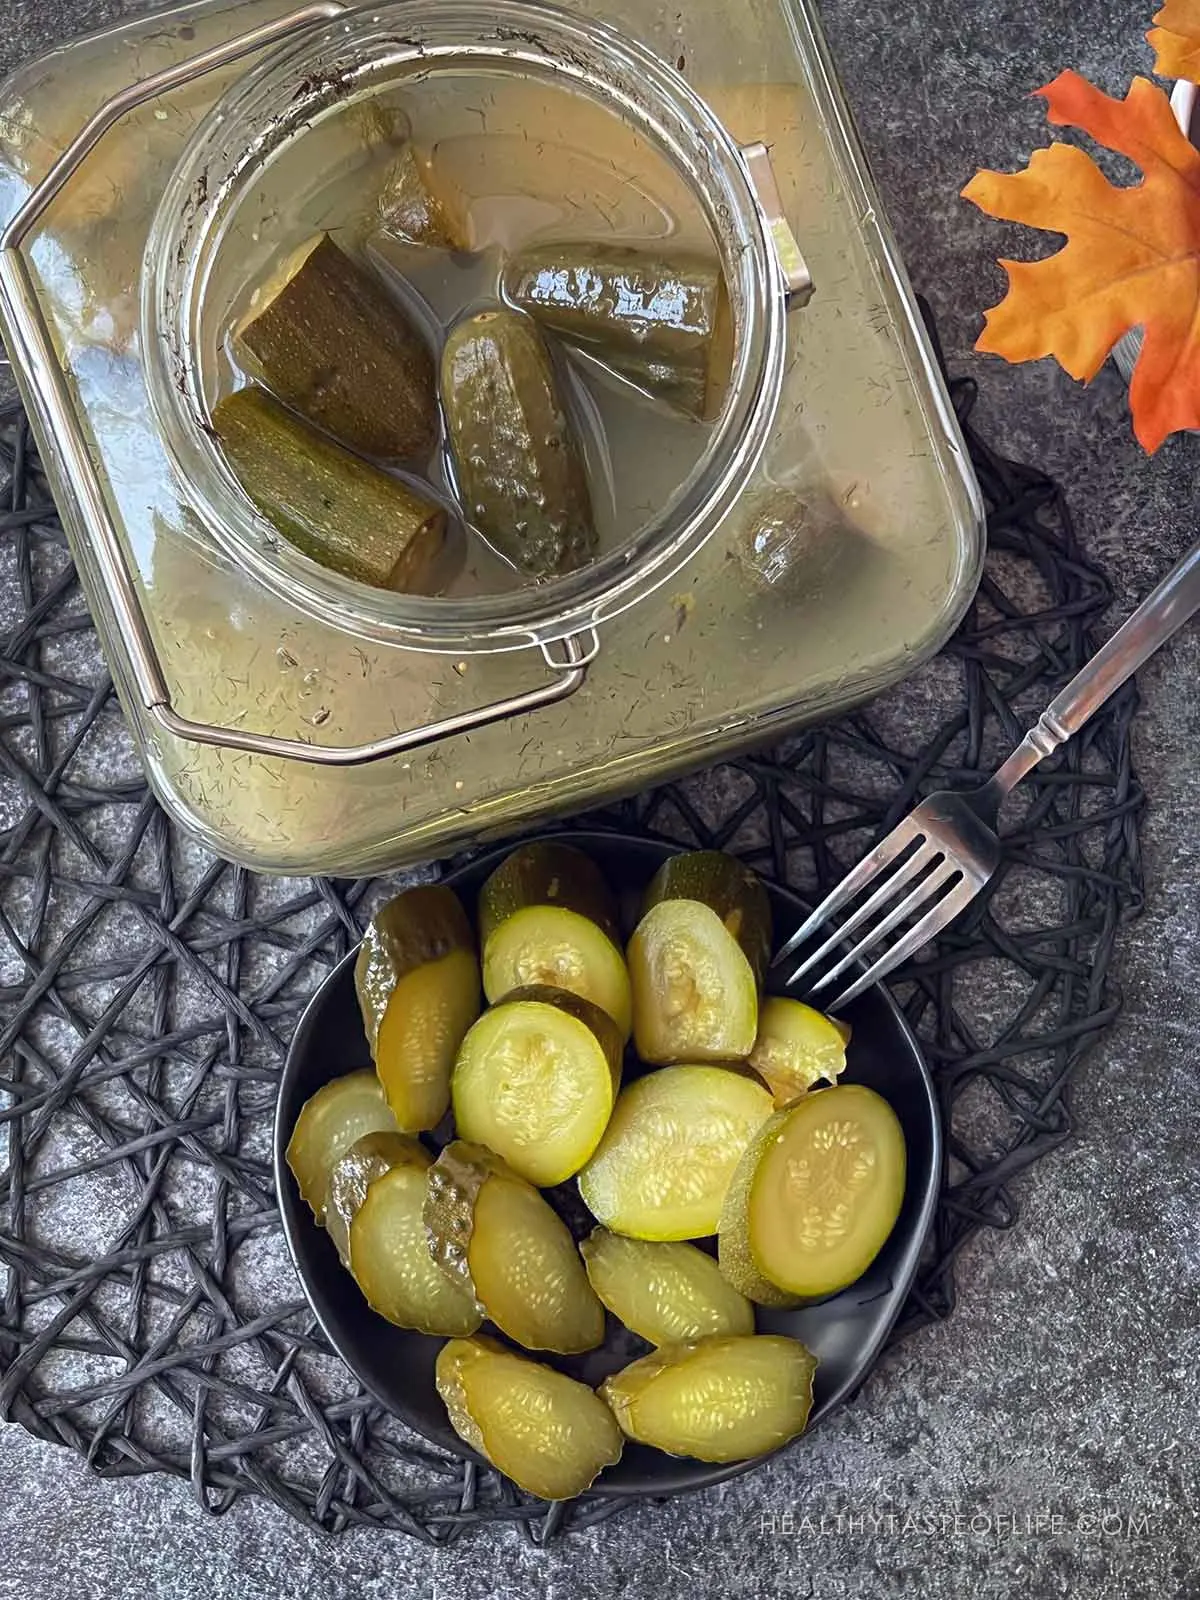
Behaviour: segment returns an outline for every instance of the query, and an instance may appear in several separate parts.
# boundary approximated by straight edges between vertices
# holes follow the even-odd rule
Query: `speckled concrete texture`
[[[814,1600],[868,1600],[888,1596],[1191,1600],[1200,1593],[1200,1171],[1193,1132],[1200,1119],[1200,914],[1197,891],[1199,629],[1193,628],[1146,669],[1136,747],[1152,806],[1145,832],[1149,909],[1123,943],[1126,1013],[1077,1082],[1077,1141],[1036,1168],[1021,1187],[1022,1215],[1011,1232],[978,1237],[960,1261],[958,1313],[888,1356],[853,1406],[784,1460],[714,1491],[635,1513],[542,1553],[507,1532],[489,1532],[435,1554],[399,1536],[320,1540],[264,1506],[244,1504],[213,1522],[177,1482],[98,1482],[74,1459],[0,1428],[0,1598],[85,1600],[152,1595],[243,1600],[512,1597],[812,1596]],[[977,164],[1013,168],[1045,137],[1041,109],[1028,92],[1070,64],[1114,92],[1151,63],[1142,36],[1151,8],[1130,0],[907,0],[825,0],[828,33],[914,281],[934,305],[951,368],[980,378],[980,424],[997,445],[1056,474],[1066,485],[1086,544],[1113,572],[1125,610],[1194,538],[1195,439],[1176,440],[1148,462],[1131,439],[1121,384],[1110,369],[1086,392],[1049,365],[1015,370],[970,354],[982,310],[1001,292],[994,256],[1023,248],[1017,233],[985,220],[955,197]],[[103,0],[0,0],[0,68],[128,8]]]

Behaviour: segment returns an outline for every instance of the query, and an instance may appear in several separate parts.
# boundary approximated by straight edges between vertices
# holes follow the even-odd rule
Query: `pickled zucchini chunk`
[[[678,1240],[704,1237],[715,1232],[727,1189],[743,1152],[772,1109],[771,1095],[757,1080],[732,1069],[700,1065],[681,1065],[646,1074],[623,1090],[595,1154],[579,1174],[579,1192],[590,1211],[607,1229],[636,1239]]]
[[[289,405],[351,449],[386,460],[423,459],[432,449],[438,434],[436,379],[432,354],[404,311],[377,280],[324,234],[310,241],[286,264],[278,282],[260,290],[236,337],[267,386]]]
[[[736,1288],[759,1304],[781,1306],[827,1297],[857,1281],[883,1247],[899,1215],[905,1188],[906,1150],[900,1123],[884,1098],[862,1085],[841,1085],[811,1092],[767,1122],[746,1151],[731,1184],[720,1219],[719,1258],[721,1269]]]
[[[567,1500],[585,1491],[603,1468],[618,1462],[624,1440],[611,1411],[589,1387],[546,1366],[507,1350],[496,1341],[484,1337],[451,1340],[439,1353],[435,1369],[437,1387],[456,1433],[523,1490],[548,1500]]]
[[[348,1150],[369,1133],[396,1131],[396,1123],[375,1073],[363,1069],[335,1079],[326,1084],[305,1102],[297,1119],[285,1156],[302,1196],[319,1222],[324,1222],[330,1182],[335,1166]]]
[[[661,257],[624,247],[589,243],[531,248],[512,257],[502,280],[507,299],[568,340],[583,347],[642,390],[692,418],[712,417],[718,410],[728,382],[731,352],[728,306],[723,275],[718,261],[697,256]]]
[[[458,1140],[445,1148],[429,1175],[424,1216],[430,1251],[441,1269],[464,1292],[480,1303],[495,1326],[524,1347],[570,1354],[596,1348],[604,1337],[604,1310],[591,1287],[569,1230],[540,1194],[487,1149]]]
[[[415,1163],[422,1172],[431,1164],[432,1158],[419,1142],[407,1135],[396,1132],[376,1132],[359,1139],[335,1164],[330,1177],[324,1224],[345,1266],[349,1266],[349,1228],[364,1200],[370,1183],[401,1162]]]
[[[758,1036],[748,1061],[772,1090],[777,1108],[785,1105],[823,1080],[833,1085],[845,1068],[849,1028],[800,1001],[771,996],[760,1007]]]
[[[698,852],[674,857],[658,871],[647,892],[645,913],[628,946],[628,961],[633,997],[634,1034],[639,1056],[649,1063],[739,1060],[750,1054],[758,1029],[758,992],[771,947],[771,914],[766,892],[756,874],[731,857],[718,852]]]
[[[447,337],[441,365],[441,396],[463,507],[473,525],[520,570],[539,579],[575,570],[595,557],[597,539],[583,458],[546,343],[534,322],[516,311],[482,311],[459,322]]]
[[[450,1081],[456,1130],[465,1139],[483,1144],[503,1157],[517,1173],[539,1187],[551,1187],[576,1173],[594,1152],[610,1119],[620,1082],[623,1041],[614,1020],[589,1001],[557,989],[534,987],[517,990],[484,1014],[464,1038]]]
[[[495,1003],[518,988],[534,985],[550,986],[582,997],[609,1014],[627,1040],[632,1026],[632,1004],[628,973],[618,939],[616,903],[598,868],[583,852],[560,842],[519,847],[488,879],[479,896],[479,931],[483,954],[483,985],[488,1001]]]
[[[626,1436],[669,1453],[712,1462],[740,1461],[775,1450],[803,1432],[810,1414],[816,1359],[800,1341],[777,1335],[716,1336],[669,1345],[638,1360],[605,1381],[599,1390]]]
[[[356,991],[375,1067],[399,1128],[413,1133],[434,1128],[448,1109],[450,1077],[457,1051],[481,1007],[480,975],[472,931],[466,914],[452,890],[440,884],[409,889],[391,900],[371,920],[355,966]]]
[[[467,223],[461,207],[439,186],[433,162],[408,143],[388,171],[379,202],[380,220],[387,233],[404,242],[426,247],[465,252],[469,247]]]
[[[212,427],[227,461],[251,501],[286,540],[321,565],[364,584],[400,592],[418,592],[430,586],[445,540],[447,520],[445,508],[350,452],[314,428],[262,388],[252,385],[224,397],[212,412]]]
[[[371,1309],[397,1326],[444,1337],[472,1333],[482,1322],[484,1313],[469,1290],[448,1276],[433,1259],[423,1221],[431,1156],[414,1141],[405,1140],[407,1148],[379,1174],[370,1177],[361,1200],[350,1219],[348,1230],[348,1266]]]
[[[713,1257],[685,1242],[655,1242],[626,1238],[599,1226],[580,1247],[590,1283],[605,1306],[629,1329],[655,1346],[720,1334],[750,1334],[755,1330],[752,1304],[726,1281]]]

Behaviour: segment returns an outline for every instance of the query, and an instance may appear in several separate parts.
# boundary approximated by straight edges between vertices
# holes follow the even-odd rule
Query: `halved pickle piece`
[[[622,1091],[600,1146],[579,1175],[579,1189],[584,1202],[600,1223],[617,1233],[650,1241],[700,1238],[715,1232],[727,1189],[744,1150],[773,1109],[770,1093],[752,1076],[732,1069],[705,1065],[680,1065],[645,1074]]]
[[[348,1230],[348,1266],[366,1300],[375,1311],[398,1326],[442,1337],[472,1333],[483,1320],[483,1311],[469,1291],[448,1277],[434,1260],[428,1244],[423,1215],[431,1156],[413,1141],[407,1141],[400,1158],[369,1182],[362,1200],[350,1219]]]
[[[603,1468],[619,1461],[624,1440],[610,1410],[589,1387],[544,1365],[505,1349],[497,1342],[482,1336],[471,1339],[453,1339],[438,1353],[435,1382],[456,1433],[522,1489],[548,1500],[566,1500],[585,1491]]]
[[[349,1227],[364,1201],[370,1184],[397,1164],[407,1161],[415,1164],[423,1171],[431,1164],[432,1158],[419,1141],[393,1130],[366,1134],[348,1149],[334,1165],[328,1186],[324,1225],[335,1245],[344,1265],[349,1266]]]
[[[737,858],[719,850],[685,852],[668,858],[661,866],[646,891],[643,912],[667,900],[692,900],[701,902],[714,911],[741,948],[754,972],[756,984],[761,983],[770,959],[772,939],[772,915],[769,897],[760,876]]]
[[[360,1139],[373,1132],[396,1131],[396,1123],[375,1073],[365,1069],[333,1079],[308,1099],[300,1111],[285,1156],[302,1195],[318,1222],[324,1222],[331,1176],[338,1161]]]
[[[581,851],[565,843],[551,842],[521,846],[492,873],[479,894],[479,924],[485,995],[493,1004],[522,986],[545,985],[576,994],[598,1006],[616,1022],[625,1040],[633,1027],[629,977],[619,939],[615,901],[596,864]]]
[[[487,1146],[504,1158],[517,1173],[539,1187],[549,1187],[576,1173],[595,1149],[609,1121],[620,1080],[623,1044],[618,1028],[607,1014],[579,996],[548,988],[519,989],[483,1015],[464,1038],[453,1072],[451,1087],[456,1128],[461,1137]]]
[[[804,1431],[811,1407],[816,1358],[800,1341],[776,1335],[712,1337],[663,1347],[608,1378],[599,1388],[626,1436],[675,1455],[715,1462],[739,1461],[775,1450]]]
[[[400,1129],[414,1133],[435,1127],[448,1108],[450,1075],[459,1046],[481,1007],[481,982],[474,938],[467,916],[453,891],[442,884],[410,888],[388,902],[371,920],[355,966],[356,991],[375,1067]]]
[[[731,1184],[720,1219],[719,1259],[722,1272],[743,1293],[760,1304],[781,1306],[829,1296],[859,1279],[886,1241],[899,1215],[905,1191],[906,1153],[903,1133],[894,1111],[882,1097],[863,1085],[843,1085],[811,1092],[772,1117],[747,1148]]]
[[[749,1334],[754,1332],[754,1308],[723,1276],[715,1259],[690,1243],[649,1241],[626,1238],[599,1226],[580,1246],[590,1282],[602,1302],[626,1327],[655,1346],[719,1334]]]
[[[590,1285],[569,1230],[541,1195],[488,1149],[457,1140],[445,1149],[429,1174],[424,1217],[429,1247],[440,1268],[465,1292],[477,1299],[492,1322],[512,1339],[528,1348],[576,1354],[599,1346],[604,1336],[604,1310]]]
[[[758,993],[769,955],[771,935],[770,905],[759,877],[734,858],[713,850],[674,856],[657,872],[646,895],[646,910],[628,946],[628,962],[633,995],[634,1033],[639,1056],[651,1063],[726,1061],[745,1058],[753,1047],[758,1025]]]
[[[845,1068],[850,1028],[800,1001],[789,998],[769,997],[760,1006],[758,1035],[748,1064],[761,1075],[774,1095],[777,1108],[784,1106],[823,1079],[833,1085]]]

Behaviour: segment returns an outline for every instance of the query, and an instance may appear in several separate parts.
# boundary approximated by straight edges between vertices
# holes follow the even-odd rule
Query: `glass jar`
[[[943,643],[974,589],[982,553],[982,513],[954,421],[811,13],[795,0],[700,0],[684,14],[655,0],[581,0],[566,10],[421,1],[344,11],[330,0],[291,14],[282,0],[205,0],[83,40],[17,75],[0,97],[0,320],[122,699],[159,797],[215,850],[259,869],[356,873],[383,869],[634,788],[841,709],[900,677]],[[376,594],[311,565],[259,519],[205,429],[217,382],[217,345],[239,262],[227,245],[248,193],[262,195],[308,142],[409,75],[469,67],[543,74],[635,127],[690,188],[722,255],[734,314],[734,381],[697,469],[624,544],[581,573],[510,594],[451,600]],[[820,558],[779,582],[762,507],[781,486],[810,504]],[[791,228],[816,282],[811,305],[788,316],[778,246]],[[71,141],[100,105],[124,92],[113,127],[81,147]]]

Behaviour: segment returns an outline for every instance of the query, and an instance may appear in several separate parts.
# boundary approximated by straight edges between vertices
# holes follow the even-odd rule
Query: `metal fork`
[[[818,965],[857,933],[859,938],[812,986],[813,993],[829,988],[846,969],[867,960],[872,951],[925,907],[925,914],[870,963],[827,1008],[837,1010],[917,952],[952,921],[980,891],[998,868],[1002,847],[996,831],[1001,803],[1033,768],[1079,730],[1119,687],[1200,608],[1200,545],[1199,541],[1053,701],[1002,766],[977,790],[961,793],[940,790],[922,802],[855,866],[782,947],[773,963],[778,966],[866,889],[872,891],[789,976],[790,984]]]

